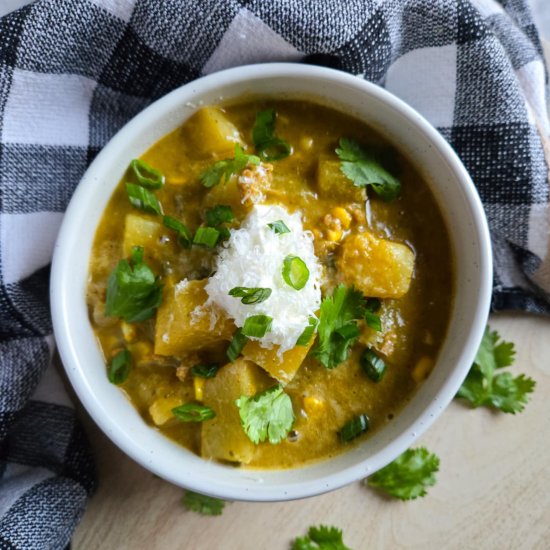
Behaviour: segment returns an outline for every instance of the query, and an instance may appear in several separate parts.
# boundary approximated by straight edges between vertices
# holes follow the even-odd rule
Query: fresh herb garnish
[[[130,166],[140,185],[148,188],[157,189],[161,188],[165,182],[165,177],[160,171],[152,167],[144,161],[139,159],[133,159],[130,164]]]
[[[206,222],[208,226],[215,227],[223,223],[227,223],[233,221],[235,218],[234,214],[230,206],[226,205],[217,205],[212,208],[206,211]]]
[[[170,216],[163,216],[163,225],[177,233],[177,238],[178,242],[182,247],[186,248],[190,248],[192,244],[193,239],[191,233],[185,224],[174,218]]]
[[[292,545],[292,550],[352,550],[344,544],[342,530],[335,527],[321,525],[317,527],[311,526],[308,530],[308,534],[304,537],[299,537],[295,539]]]
[[[152,317],[162,301],[162,286],[158,278],[143,260],[144,247],[133,247],[130,262],[126,259],[120,260],[108,279],[105,315],[121,317],[129,323],[141,322]]]
[[[245,322],[242,328],[242,334],[247,337],[251,337],[262,338],[265,334],[271,330],[272,322],[272,317],[260,314],[251,316],[245,319]]]
[[[203,186],[210,188],[222,182],[227,182],[232,176],[241,172],[248,164],[257,165],[260,163],[260,158],[254,155],[249,155],[245,154],[241,146],[236,143],[235,148],[234,158],[222,160],[218,161],[202,173],[199,178]]]
[[[125,185],[128,197],[130,202],[134,207],[153,214],[162,215],[163,211],[162,206],[154,194],[143,187],[142,186],[130,183],[126,183]]]
[[[189,510],[203,515],[214,516],[221,515],[225,505],[224,501],[217,498],[204,495],[188,490],[186,490],[182,499],[182,504]]]
[[[252,442],[257,444],[268,439],[271,444],[277,444],[286,438],[293,425],[295,419],[290,397],[284,392],[282,386],[278,385],[256,394],[252,397],[242,396],[236,401],[244,431]]]
[[[304,330],[298,339],[296,343],[297,346],[307,346],[310,342],[316,329],[319,322],[316,317],[311,316],[308,320],[308,326]]]
[[[281,234],[290,233],[291,231],[290,230],[282,220],[278,220],[274,222],[272,222],[267,224],[270,229],[275,233],[280,235]]]
[[[352,139],[346,138],[340,138],[339,143],[340,147],[335,150],[341,161],[340,166],[342,173],[352,181],[355,186],[360,187],[364,187],[370,185],[375,193],[384,201],[390,201],[396,198],[400,195],[401,185],[398,179],[385,169],[375,156],[364,151],[358,142]]]
[[[380,299],[376,298],[367,298],[365,306],[365,310],[364,317],[366,324],[372,329],[381,332],[382,330],[382,326],[380,316],[376,314],[380,310],[381,304]]]
[[[272,293],[272,289],[268,288],[257,288],[239,287],[235,287],[230,290],[228,294],[233,297],[241,298],[241,302],[248,305],[263,302],[269,298]]]
[[[191,372],[193,376],[203,378],[213,378],[221,367],[220,363],[211,363],[207,364],[202,364],[196,365],[191,368]]]
[[[115,385],[120,385],[126,380],[131,370],[132,358],[130,352],[126,349],[121,349],[112,359],[108,371],[108,380]]]
[[[386,371],[386,365],[383,359],[376,354],[376,352],[371,349],[366,349],[360,357],[360,365],[367,376],[374,382],[380,382],[384,376]]]
[[[258,153],[262,160],[271,161],[280,160],[290,155],[291,151],[290,145],[285,141],[275,136],[275,129],[276,113],[274,109],[268,109],[257,113],[255,123],[252,132],[252,139]]]
[[[392,462],[365,480],[368,486],[380,489],[392,496],[402,500],[409,500],[427,495],[427,487],[435,485],[436,481],[435,473],[438,471],[440,462],[438,457],[430,452],[425,447],[414,449],[409,449]]]
[[[344,442],[349,442],[368,430],[370,426],[370,422],[369,417],[365,414],[360,414],[344,425],[339,432],[341,440]]]
[[[297,256],[290,255],[285,258],[283,262],[282,275],[285,282],[290,286],[296,290],[301,290],[306,284],[309,278],[310,273],[308,268],[304,261]]]
[[[199,227],[196,231],[195,235],[193,239],[193,244],[210,248],[214,248],[219,240],[220,235],[220,231],[212,227]]]
[[[456,396],[469,401],[472,407],[486,406],[507,413],[514,414],[523,410],[525,405],[528,401],[528,394],[534,392],[535,381],[523,374],[513,377],[510,372],[501,372],[497,374],[497,370],[512,365],[515,358],[515,351],[513,343],[501,340],[498,332],[492,331],[487,327],[484,334],[483,339],[473,364],[466,378]]]
[[[193,403],[187,403],[185,404],[171,409],[172,412],[177,419],[184,422],[200,422],[212,419],[216,416],[215,411],[209,407]]]
[[[348,358],[350,349],[357,339],[359,332],[356,321],[362,318],[364,313],[364,299],[362,293],[352,288],[348,288],[340,284],[334,291],[332,296],[323,298],[320,309],[320,320],[318,329],[319,339],[312,353],[326,368],[333,368]]]
[[[243,334],[243,328],[238,328],[234,334],[231,342],[226,354],[229,360],[232,362],[236,360],[249,340],[247,336]]]

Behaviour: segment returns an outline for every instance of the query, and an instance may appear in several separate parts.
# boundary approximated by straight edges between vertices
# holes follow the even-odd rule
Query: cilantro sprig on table
[[[182,504],[189,510],[203,515],[214,516],[221,515],[225,506],[225,502],[223,500],[198,493],[188,490],[186,490],[182,499]]]
[[[481,344],[473,364],[464,382],[458,392],[456,397],[466,399],[473,408],[484,406],[513,414],[521,412],[528,401],[528,394],[533,392],[536,382],[529,377],[522,374],[515,377],[508,371],[504,372],[498,371],[513,364],[515,356],[514,343],[502,341],[497,331],[492,331],[487,327]]]
[[[162,301],[162,286],[158,277],[156,277],[148,265],[143,261],[144,251],[143,247],[135,246],[132,250],[130,259],[121,259],[108,278],[106,305],[106,315],[111,316],[122,317],[126,322],[133,323],[144,321],[152,317]]]
[[[292,550],[352,550],[344,544],[342,530],[332,526],[328,526],[320,525],[319,527],[311,526],[308,530],[307,536],[296,538],[292,545]]]
[[[422,447],[415,449],[408,449],[392,462],[365,480],[366,485],[379,489],[396,498],[403,500],[409,500],[427,495],[427,487],[435,485],[436,481],[435,473],[438,471],[440,462],[438,457]]]
[[[246,154],[240,145],[236,143],[234,151],[234,157],[218,161],[204,171],[199,177],[203,186],[209,188],[213,187],[223,182],[227,182],[232,176],[237,174],[246,168],[248,164],[257,165],[261,162],[258,156]]]
[[[241,396],[236,402],[244,431],[251,441],[255,444],[268,440],[272,444],[278,444],[286,437],[291,429],[295,419],[291,399],[283,390],[282,386],[278,385],[270,388],[251,397]]]
[[[360,187],[371,186],[374,192],[384,201],[388,202],[398,197],[401,191],[401,185],[398,179],[391,174],[377,159],[375,155],[364,150],[358,142],[352,139],[342,137],[339,141],[339,146],[335,151],[341,161],[340,168],[343,174],[351,180],[355,186]]]

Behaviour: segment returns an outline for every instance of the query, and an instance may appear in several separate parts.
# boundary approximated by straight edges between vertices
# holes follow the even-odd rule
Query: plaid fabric
[[[548,170],[543,153],[550,134],[545,103],[545,75],[537,33],[523,0],[178,0],[41,0],[0,19],[0,548],[64,548],[95,485],[93,468],[86,442],[51,362],[54,347],[48,303],[48,266],[59,224],[74,188],[96,153],[127,120],[165,93],[202,75],[240,64],[281,60],[324,64],[347,71],[386,87],[425,115],[455,147],[477,185],[489,216],[495,253],[494,310],[518,309],[550,314],[550,272],[548,202]]]

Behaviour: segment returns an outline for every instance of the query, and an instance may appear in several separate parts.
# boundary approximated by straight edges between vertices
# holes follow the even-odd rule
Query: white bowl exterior
[[[67,210],[55,248],[51,280],[51,303],[55,334],[61,357],[69,378],[83,404],[99,426],[126,453],[143,466],[176,485],[221,498],[263,501],[294,499],[326,492],[371,474],[388,463],[413,444],[453,398],[474,359],[488,315],[492,281],[490,241],[486,220],[480,200],[466,171],[448,144],[418,113],[384,90],[357,77],[325,68],[288,64],[266,64],[231,69],[202,78],[172,92],[146,109],[126,125],[97,156],[79,185]],[[108,382],[103,358],[93,333],[85,301],[90,253],[96,228],[114,188],[126,170],[130,159],[138,157],[162,137],[179,126],[202,105],[229,101],[246,94],[271,95],[278,99],[305,96],[354,115],[383,132],[421,171],[430,185],[450,229],[457,274],[454,308],[447,338],[433,372],[405,408],[398,413],[393,421],[362,444],[332,459],[292,470],[262,471],[234,468],[201,459],[146,425],[119,389]]]

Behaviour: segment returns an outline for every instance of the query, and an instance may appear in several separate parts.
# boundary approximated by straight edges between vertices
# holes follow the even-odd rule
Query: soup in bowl
[[[52,297],[56,335],[68,374],[89,412],[120,447],[154,472],[182,486],[221,497],[267,500],[301,497],[325,491],[366,475],[393,459],[415,439],[451,399],[469,368],[482,334],[490,293],[490,257],[486,224],[478,198],[465,171],[447,144],[420,116],[383,90],[335,70],[274,64],[229,70],[194,82],[160,100],[129,123],[96,158],[74,196],[61,231],[53,266]]]

